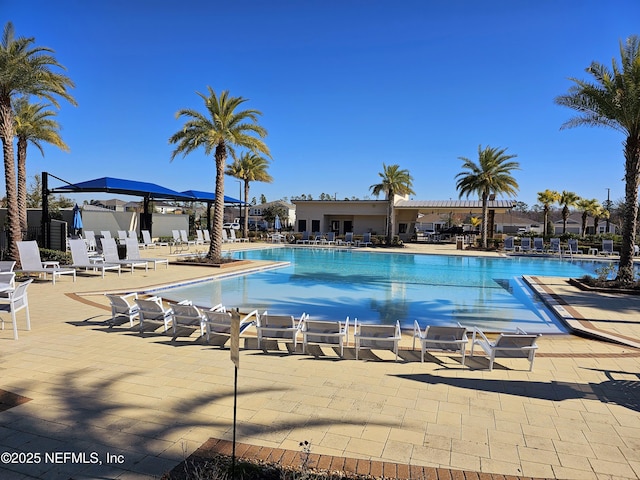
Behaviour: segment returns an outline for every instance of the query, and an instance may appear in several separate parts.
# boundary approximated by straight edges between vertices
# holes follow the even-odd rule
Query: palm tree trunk
[[[582,216],[582,220],[581,237],[584,238],[586,234],[587,216],[588,215],[587,212],[583,212]]]
[[[27,142],[26,138],[19,137],[17,145],[18,149],[17,162],[17,196],[18,214],[21,231],[26,232],[28,228],[27,221],[27,197],[26,174]]]
[[[389,199],[388,210],[388,220],[387,245],[392,246],[394,227],[394,213],[393,194],[391,194]]]
[[[224,169],[227,155],[225,143],[221,143],[216,146],[215,156],[216,168],[216,181],[214,207],[213,220],[213,230],[211,233],[211,239],[209,252],[206,258],[216,261],[220,261],[222,256],[222,232],[224,221]]]
[[[482,240],[482,244],[484,249],[488,249],[488,195],[485,191],[482,194],[482,213],[483,219]]]
[[[637,223],[638,207],[638,188],[640,184],[640,139],[629,136],[625,144],[625,204],[623,224],[623,234],[617,280],[626,284],[632,284],[634,281],[634,267],[633,256]]]
[[[19,259],[16,242],[21,240],[20,222],[18,216],[18,209],[16,189],[16,174],[13,143],[14,137],[13,114],[10,99],[8,96],[5,98],[0,98],[0,136],[2,139],[4,164],[5,168],[5,177],[7,208],[7,221],[9,233],[8,237],[7,254],[8,258],[15,260],[19,265]]]

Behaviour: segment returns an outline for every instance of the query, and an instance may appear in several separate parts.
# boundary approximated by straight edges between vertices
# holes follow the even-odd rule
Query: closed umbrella
[[[274,229],[278,231],[280,231],[282,227],[279,215],[277,215],[275,216],[274,225]]]
[[[73,227],[76,235],[78,234],[81,229],[82,231],[83,226],[81,214],[79,206],[76,203],[73,209]]]

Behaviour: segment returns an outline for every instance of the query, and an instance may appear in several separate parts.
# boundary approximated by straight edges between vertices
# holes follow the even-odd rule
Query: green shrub
[[[68,265],[72,264],[72,258],[70,253],[56,250],[40,248],[40,256],[42,261],[55,261],[60,263],[60,265]]]

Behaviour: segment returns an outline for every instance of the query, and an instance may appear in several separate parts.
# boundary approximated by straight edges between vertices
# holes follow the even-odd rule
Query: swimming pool
[[[459,322],[467,327],[475,326],[492,331],[513,329],[517,326],[533,333],[562,333],[567,332],[559,321],[523,283],[522,275],[577,277],[595,273],[596,263],[582,260],[562,261],[556,258],[506,257],[506,258],[389,253],[322,248],[269,248],[234,252],[234,258],[291,262],[286,267],[193,284],[162,291],[161,296],[171,300],[191,299],[195,304],[206,306],[221,303],[230,308],[267,310],[273,313],[290,313],[297,317],[304,312],[317,319],[343,319],[347,316],[366,322],[389,324],[399,319],[403,328],[412,328],[415,319],[423,326],[428,323],[443,325]]]

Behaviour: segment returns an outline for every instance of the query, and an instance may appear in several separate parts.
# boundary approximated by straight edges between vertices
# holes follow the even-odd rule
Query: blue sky
[[[37,45],[50,47],[76,85],[73,91],[78,107],[63,103],[58,117],[70,154],[46,145],[44,158],[32,147],[27,158],[29,178],[45,170],[72,183],[107,176],[154,182],[176,190],[214,190],[214,161],[202,151],[169,161],[173,147],[167,139],[183,126],[174,113],[183,108],[204,109],[197,91],[206,92],[207,86],[246,98],[245,107],[260,110],[273,160],[269,170],[275,181],[271,184],[252,183],[250,197],[263,194],[270,200],[304,194],[367,198],[384,164],[398,164],[413,174],[416,200],[458,199],[454,178],[461,170],[461,156],[477,159],[478,145],[507,148],[522,167],[513,174],[521,187],[517,199],[533,205],[538,192],[548,189],[573,191],[582,197],[606,200],[608,187],[613,201],[624,197],[623,134],[599,128],[559,129],[574,112],[554,104],[554,98],[569,90],[569,77],[588,79],[585,68],[594,60],[610,65],[613,58],[619,59],[619,41],[639,32],[640,2],[634,0],[591,1],[587,0],[451,1],[213,1],[34,1],[0,0],[2,17],[13,22],[18,36],[34,36]],[[227,176],[225,194],[239,196],[239,183]],[[109,194],[91,194],[89,198],[107,198]]]

